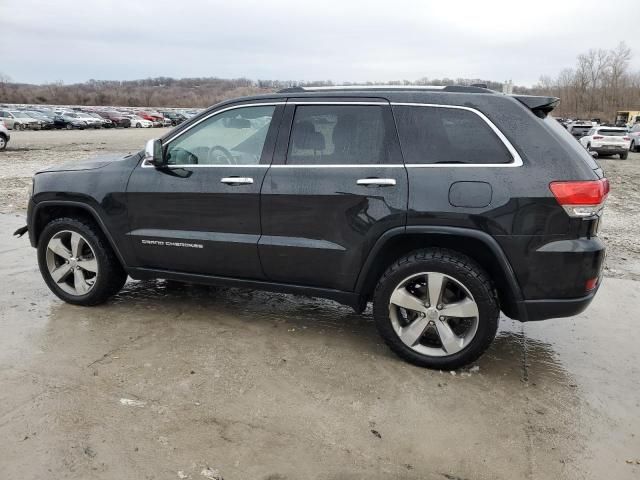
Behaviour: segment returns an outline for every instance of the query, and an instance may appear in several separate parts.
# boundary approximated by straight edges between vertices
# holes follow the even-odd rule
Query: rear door
[[[266,277],[274,281],[349,291],[353,289],[361,267],[374,242],[382,233],[391,228],[405,225],[407,198],[407,177],[401,156],[395,127],[388,102],[382,99],[342,99],[317,97],[312,99],[289,99],[279,135],[273,164],[266,175],[261,194],[262,236],[259,242],[260,257]]]
[[[260,187],[272,158],[278,124],[284,107],[279,103],[267,102],[258,104],[226,106],[165,140],[162,144],[169,162],[166,168],[156,168],[150,165],[140,165],[131,176],[127,190],[130,225],[129,237],[137,257],[137,266],[182,272],[253,279],[264,278],[258,255],[258,241],[260,234]]]

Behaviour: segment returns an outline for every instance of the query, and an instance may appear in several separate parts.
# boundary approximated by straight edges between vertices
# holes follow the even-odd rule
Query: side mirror
[[[150,139],[146,144],[145,150],[144,161],[149,164],[156,166],[163,166],[165,162],[163,154],[162,144],[159,139]]]

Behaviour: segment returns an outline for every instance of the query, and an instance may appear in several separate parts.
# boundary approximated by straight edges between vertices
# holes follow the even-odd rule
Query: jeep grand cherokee
[[[605,248],[597,234],[600,214],[610,186],[592,157],[549,114],[559,100],[548,97],[502,95],[480,87],[342,87],[338,88],[288,89],[274,94],[221,102],[182,124],[135,155],[64,165],[35,174],[28,210],[28,231],[46,284],[65,302],[82,305],[100,304],[120,290],[128,276],[137,279],[160,278],[217,285],[249,287],[330,298],[361,311],[372,301],[376,326],[389,347],[407,361],[431,368],[455,368],[477,359],[495,337],[500,312],[521,322],[574,315],[587,308],[599,287]]]

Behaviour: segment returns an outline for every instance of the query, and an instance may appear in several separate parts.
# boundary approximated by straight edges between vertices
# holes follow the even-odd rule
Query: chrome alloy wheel
[[[52,236],[47,245],[46,256],[46,263],[50,276],[62,290],[71,295],[81,296],[87,294],[94,286],[98,276],[98,267],[95,252],[83,236],[75,231],[63,230]]]
[[[454,354],[465,348],[474,338],[478,329],[479,315],[478,307],[472,295],[464,285],[448,275],[436,272],[424,272],[412,275],[400,282],[391,294],[389,306],[390,319],[395,332],[404,344],[420,354],[440,357]]]

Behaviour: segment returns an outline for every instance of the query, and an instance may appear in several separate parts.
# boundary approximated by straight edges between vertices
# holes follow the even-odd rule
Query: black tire
[[[14,125],[14,130],[19,131],[23,131],[25,130],[25,126],[22,124],[17,123],[15,124]]]
[[[630,145],[630,151],[632,152],[636,152],[637,150],[635,143],[635,141],[632,141]]]
[[[68,130],[72,130],[73,129],[73,125],[71,123],[67,123],[66,125],[66,129]]]
[[[120,291],[127,279],[127,275],[101,230],[91,221],[85,219],[65,218],[58,218],[48,223],[40,235],[38,242],[38,262],[41,273],[50,290],[61,299],[68,303],[85,306],[93,306],[104,302],[110,297]],[[95,283],[89,292],[83,295],[72,295],[64,291],[52,278],[48,268],[46,258],[47,246],[52,236],[64,230],[80,233],[95,253],[99,272]]]
[[[469,257],[454,251],[438,248],[431,248],[412,252],[394,262],[381,277],[375,290],[373,313],[377,329],[387,345],[399,356],[412,364],[433,369],[455,369],[468,364],[479,358],[490,345],[495,337],[498,328],[499,308],[489,277],[479,265]],[[389,312],[389,302],[394,289],[407,277],[422,272],[436,272],[446,274],[465,286],[472,295],[478,307],[478,327],[475,335],[466,347],[454,354],[442,356],[432,356],[419,353],[403,343],[393,328]]]
[[[3,141],[0,141],[0,151],[5,150],[7,146],[8,141],[6,135],[0,133],[0,139]]]
[[[619,154],[620,159],[622,160],[626,160],[628,157],[628,152],[624,152],[624,153]]]
[[[138,121],[135,126],[137,128],[141,128],[142,126]]]

